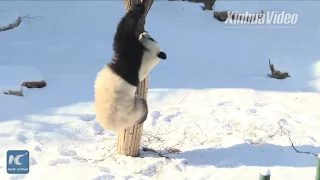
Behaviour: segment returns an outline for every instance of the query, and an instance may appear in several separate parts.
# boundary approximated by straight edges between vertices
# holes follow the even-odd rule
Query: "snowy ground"
[[[93,83],[97,71],[110,60],[112,53],[111,49],[113,34],[117,24],[124,11],[123,2],[109,1],[79,1],[73,2],[53,1],[11,2],[3,0],[0,4],[0,27],[15,20],[15,16],[29,15],[34,18],[25,18],[20,26],[13,30],[0,33],[0,69],[10,73],[0,73],[1,90],[18,79],[34,77],[47,80],[48,86],[42,89],[24,89],[24,97],[0,95],[0,180],[87,179],[97,180],[108,179],[210,179],[216,180],[257,179],[259,171],[267,167],[272,171],[272,180],[290,180],[313,179],[315,175],[316,157],[311,154],[299,154],[292,148],[289,137],[298,150],[311,152],[316,154],[320,153],[320,97],[318,93],[320,78],[319,67],[317,72],[316,64],[320,59],[320,24],[317,20],[320,3],[300,1],[294,2],[240,1],[217,2],[217,8],[223,10],[248,10],[256,12],[262,10],[283,10],[299,14],[299,22],[292,28],[231,28],[213,19],[211,11],[202,11],[199,4],[180,2],[156,2],[149,13],[146,27],[159,42],[168,56],[167,60],[161,62],[150,74],[148,101],[150,105],[150,114],[144,126],[142,145],[158,150],[165,154],[165,149],[174,147],[182,151],[178,154],[167,154],[170,160],[154,155],[150,152],[141,152],[142,158],[123,157],[115,154],[116,133],[104,131],[95,120],[93,108]],[[6,150],[25,149],[30,151],[30,173],[26,175],[10,175],[6,173]],[[283,81],[267,78],[269,72],[268,57],[277,68],[289,72],[292,77]],[[21,75],[21,67],[31,73]],[[104,157],[109,157],[102,162],[93,162]]]

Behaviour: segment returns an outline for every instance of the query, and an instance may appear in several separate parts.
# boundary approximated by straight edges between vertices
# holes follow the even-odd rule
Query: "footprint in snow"
[[[11,176],[10,179],[11,180],[23,180],[25,177],[25,175],[13,175],[15,176]]]
[[[42,149],[41,145],[36,145],[35,147],[34,145],[34,150],[36,151],[40,151],[38,152],[42,151]]]
[[[182,114],[181,112],[177,112],[171,115],[166,116],[164,119],[164,121],[169,122],[171,122],[173,119]]]
[[[161,116],[161,112],[159,111],[153,111],[151,114],[152,122],[152,126],[155,126],[156,124],[156,120]]]
[[[70,163],[70,160],[68,159],[59,159],[51,161],[49,163],[50,166],[55,166],[59,164],[66,164]]]
[[[98,123],[96,122],[93,126],[93,128],[95,132],[94,133],[95,135],[102,134],[105,132],[104,128]]]
[[[132,176],[126,176],[122,178],[125,180],[132,180],[136,179]]]
[[[16,134],[15,138],[17,138],[15,139],[25,144],[28,143],[29,139],[29,138],[24,135],[24,132],[18,132],[20,133]]]
[[[230,101],[226,101],[218,103],[218,106],[227,106],[232,104],[232,102]]]
[[[44,148],[42,144],[37,141],[34,141],[33,145],[34,145],[33,149],[36,151],[40,152],[44,150]]]
[[[187,161],[185,160],[183,160],[177,164],[175,164],[175,169],[181,172],[186,172],[186,167]]]
[[[63,156],[76,156],[77,154],[75,150],[71,149],[68,148],[68,145],[64,144],[58,147],[58,153]]]
[[[264,102],[256,102],[255,101],[254,106],[261,107],[266,106],[268,104]]]
[[[151,114],[152,119],[157,119],[161,116],[161,112],[159,111],[153,111]]]
[[[37,160],[36,162],[35,158],[31,157],[30,160],[29,164],[32,165],[36,165],[37,164]]]
[[[99,170],[105,172],[106,173],[110,173],[110,169],[105,167],[99,167]]]
[[[253,109],[250,109],[246,112],[249,114],[253,114],[257,113],[257,111],[254,107]]]
[[[115,176],[108,174],[104,174],[102,175],[94,178],[91,180],[100,180],[113,179],[115,178]]]
[[[95,115],[93,114],[86,114],[79,117],[79,119],[83,121],[91,121],[95,119]]]

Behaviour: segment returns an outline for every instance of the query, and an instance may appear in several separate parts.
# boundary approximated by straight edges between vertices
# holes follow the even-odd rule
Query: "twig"
[[[153,149],[141,146],[143,151],[147,151],[152,152],[157,155],[161,157],[163,157],[167,159],[171,159],[170,158],[157,151]]]
[[[193,122],[201,131],[206,137],[207,139],[208,137],[207,135],[203,130],[197,123]]]
[[[144,136],[151,136],[147,139],[150,140],[150,137],[154,138],[154,139],[162,142],[165,141],[161,138],[157,136],[158,135],[157,132],[155,136],[154,134],[153,136],[150,132],[144,131],[143,132]]]
[[[169,148],[169,149],[172,148],[173,148],[177,146],[183,144],[181,143],[185,141],[183,140],[180,141],[174,145]]]
[[[311,154],[315,156],[319,156],[318,155],[312,152],[309,152],[297,150],[298,149],[294,146],[293,142],[290,137],[288,137],[291,143],[292,148],[298,153]]]
[[[36,16],[32,17],[30,16],[31,14],[28,15],[22,16],[23,17],[19,16],[15,21],[4,27],[0,27],[0,32],[3,31],[5,31],[13,29],[19,26],[24,19],[28,19],[40,17],[42,16]]]
[[[187,92],[183,99],[179,102],[177,103],[179,103],[183,102],[186,98],[188,96],[189,92]]]
[[[315,156],[319,156],[318,155],[312,152],[302,151],[298,150],[294,145],[294,144],[289,135],[285,134],[286,135],[287,135],[293,149],[298,153],[311,154]],[[284,132],[283,129],[282,125],[280,124],[280,120],[278,123],[279,124],[279,128],[273,136],[280,130],[282,134]]]
[[[263,142],[263,143],[267,143],[265,142],[269,139],[271,139],[280,132],[281,134],[284,133],[288,138],[290,142],[292,147],[297,153],[310,154],[315,156],[319,156],[318,155],[312,152],[302,151],[299,150],[294,146],[293,142],[287,132],[285,132],[283,127],[280,123],[281,121],[278,122],[279,127],[275,132],[275,133],[266,138]]]
[[[46,18],[43,16],[35,16],[31,17],[30,15],[32,14],[30,14],[23,16],[22,19],[26,19],[39,18],[39,17]]]

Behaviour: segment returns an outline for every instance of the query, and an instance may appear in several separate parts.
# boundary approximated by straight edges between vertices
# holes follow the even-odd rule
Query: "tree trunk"
[[[137,125],[139,124],[137,124],[132,127],[122,130],[119,131],[118,134],[117,150],[118,154],[135,157],[139,156],[139,152],[143,128],[143,124]],[[142,1],[146,8],[146,11],[139,22],[139,25],[137,29],[137,35],[144,31],[145,19],[152,5],[154,0],[124,0],[126,11],[127,12],[131,9],[137,4]],[[137,90],[136,93],[137,94],[147,99],[148,85],[148,75],[139,85]]]

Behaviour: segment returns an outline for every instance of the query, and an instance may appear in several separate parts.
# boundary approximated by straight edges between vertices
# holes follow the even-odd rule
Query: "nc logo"
[[[7,173],[10,174],[25,174],[29,173],[29,152],[26,150],[11,150],[7,151]]]

